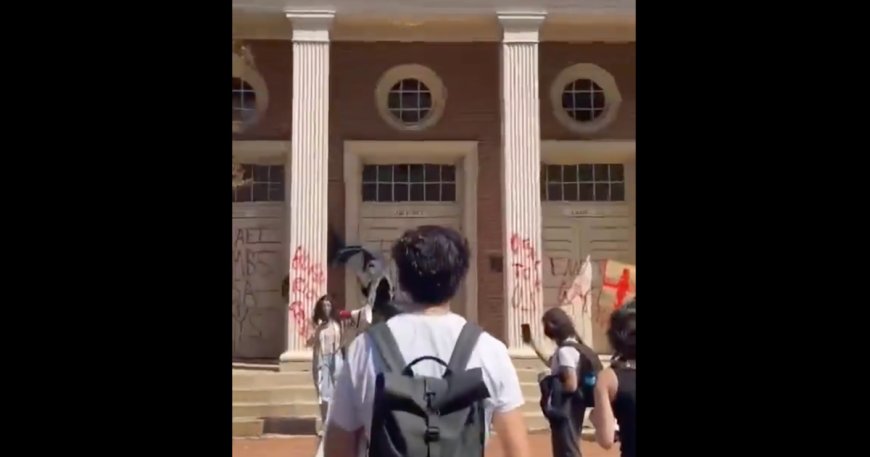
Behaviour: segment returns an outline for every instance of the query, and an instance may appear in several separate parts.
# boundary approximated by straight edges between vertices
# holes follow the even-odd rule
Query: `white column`
[[[329,56],[329,29],[335,13],[328,11],[287,11],[286,16],[292,23],[293,63],[291,152],[288,160],[290,192],[288,202],[289,226],[289,268],[290,288],[287,349],[281,356],[282,361],[310,359],[311,351],[305,347],[305,341],[311,329],[311,315],[314,304],[319,297],[326,293],[327,267],[328,200],[327,195],[328,188]]]
[[[541,338],[541,319],[543,304],[540,181],[540,116],[538,66],[539,28],[545,17],[543,13],[512,13],[498,14],[503,30],[501,62],[502,118],[503,154],[502,159],[502,194],[504,225],[504,284],[507,320],[507,343],[511,352],[519,355],[529,351],[521,342],[521,323],[530,324],[535,339]]]

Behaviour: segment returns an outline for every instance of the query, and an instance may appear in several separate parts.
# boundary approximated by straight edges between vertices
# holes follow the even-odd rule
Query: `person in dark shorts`
[[[636,457],[636,299],[631,301],[612,314],[607,335],[614,352],[610,367],[599,373],[595,388],[595,407],[591,414],[591,420],[595,426],[596,440],[603,448],[608,449],[614,444],[616,426],[619,425],[619,436],[621,457]]]

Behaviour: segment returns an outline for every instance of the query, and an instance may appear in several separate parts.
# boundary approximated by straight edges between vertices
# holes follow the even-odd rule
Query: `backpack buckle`
[[[427,426],[426,430],[424,434],[424,439],[426,443],[437,441],[440,439],[440,428],[436,426]]]

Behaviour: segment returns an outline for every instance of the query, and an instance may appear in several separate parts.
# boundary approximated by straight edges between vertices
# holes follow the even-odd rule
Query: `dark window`
[[[623,164],[589,164],[551,165],[541,164],[541,186],[542,200],[547,201],[625,201],[624,168]]]
[[[393,202],[426,201],[447,202],[456,201],[455,165],[430,164],[393,164],[389,165],[364,165],[362,175],[362,201]]]
[[[285,200],[284,173],[284,165],[267,165],[241,164],[244,184],[238,187],[233,190],[233,202],[257,202],[261,201],[276,202]]]
[[[393,85],[388,94],[387,107],[391,114],[401,122],[407,125],[411,125],[419,123],[427,117],[431,111],[432,107],[432,97],[430,89],[422,82],[416,79],[409,78],[400,81]]]
[[[237,121],[246,122],[252,120],[256,113],[256,95],[252,86],[239,78],[232,78],[232,103],[233,121]]]
[[[567,84],[564,88],[562,94],[562,107],[573,120],[580,122],[588,122],[596,119],[603,113],[605,106],[605,97],[603,89],[596,83],[589,79],[579,79]]]

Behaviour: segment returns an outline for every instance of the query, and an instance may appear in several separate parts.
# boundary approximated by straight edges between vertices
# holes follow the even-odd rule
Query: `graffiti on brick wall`
[[[318,263],[313,261],[307,251],[301,246],[296,246],[290,265],[290,292],[291,302],[289,306],[289,310],[298,335],[304,338],[308,336],[309,330],[309,311],[322,293],[325,280],[324,268]]]
[[[512,256],[512,263],[511,268],[514,276],[513,287],[511,294],[511,304],[513,308],[523,310],[531,310],[538,306],[537,298],[541,289],[541,279],[540,275],[541,263],[536,249],[529,238],[522,238],[516,233],[511,236],[510,245]]]
[[[278,292],[274,287],[258,288],[258,286],[268,282],[268,278],[275,275],[274,259],[280,256],[280,242],[271,239],[271,229],[263,227],[239,227],[234,230],[233,243],[233,284],[232,315],[234,327],[233,338],[233,348],[234,354],[244,340],[259,340],[265,337],[262,323],[258,321],[257,309],[266,305],[268,294],[274,294]]]

